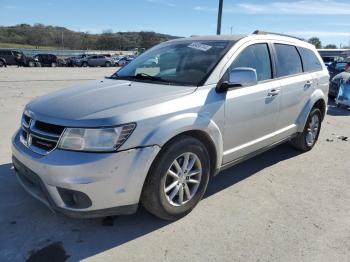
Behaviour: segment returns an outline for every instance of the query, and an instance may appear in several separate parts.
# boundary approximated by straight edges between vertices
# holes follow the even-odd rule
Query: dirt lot
[[[46,261],[54,261],[44,256],[56,256],[57,261],[62,261],[69,256],[68,261],[84,260],[97,261],[348,261],[350,256],[350,142],[341,140],[337,136],[350,136],[350,110],[334,108],[333,104],[329,106],[318,143],[311,152],[301,154],[287,145],[283,145],[228,170],[212,180],[205,198],[190,215],[178,221],[171,223],[158,220],[141,209],[136,215],[119,217],[111,219],[77,220],[54,214],[44,206],[26,193],[18,184],[11,168],[10,138],[19,126],[20,116],[25,104],[34,97],[89,79],[100,78],[113,72],[116,68],[1,68],[0,74],[0,261],[22,261],[30,257],[30,262],[42,257]]]

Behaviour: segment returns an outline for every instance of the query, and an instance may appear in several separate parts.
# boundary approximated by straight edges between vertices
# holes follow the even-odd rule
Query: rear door
[[[88,59],[88,64],[91,66],[96,66],[97,64],[97,56],[95,55],[91,57]]]
[[[1,53],[2,53],[1,57],[5,59],[6,63],[6,64],[10,65],[14,64],[14,60],[12,56],[12,52],[9,50],[2,50]]]
[[[99,55],[97,61],[97,66],[103,66],[104,65],[106,61],[106,57],[101,55]]]
[[[277,129],[280,130],[284,137],[296,132],[297,128],[296,122],[309,96],[314,83],[312,74],[304,74],[301,57],[296,46],[282,43],[274,43],[274,47],[276,71],[276,76],[279,80],[281,91],[281,97],[280,112],[277,124]]]

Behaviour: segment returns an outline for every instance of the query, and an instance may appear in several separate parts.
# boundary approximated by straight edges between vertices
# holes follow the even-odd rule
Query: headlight
[[[66,128],[60,140],[58,147],[62,149],[81,151],[103,152],[107,152],[114,151],[120,147],[127,139],[133,131],[136,126],[135,122],[121,126],[116,127],[100,128]]]

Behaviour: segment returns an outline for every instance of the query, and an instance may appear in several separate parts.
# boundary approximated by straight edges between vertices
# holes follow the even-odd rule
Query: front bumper
[[[68,151],[56,149],[47,155],[43,156],[33,152],[26,147],[20,142],[18,132],[13,138],[12,144],[13,162],[17,176],[22,186],[32,195],[48,206],[52,209],[74,217],[95,217],[122,214],[130,214],[136,211],[145,179],[151,164],[160,149],[158,146],[152,146],[113,153],[92,153]],[[70,203],[62,192],[78,192],[78,198],[82,197],[84,203],[76,205]]]

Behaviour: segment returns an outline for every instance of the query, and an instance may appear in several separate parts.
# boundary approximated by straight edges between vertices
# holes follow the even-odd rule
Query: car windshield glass
[[[224,55],[228,50],[232,42],[226,41],[188,41],[173,42],[161,44],[144,53],[132,61],[127,65],[114,74],[111,78],[120,79],[128,79],[138,81],[149,81],[157,83],[162,83],[167,82],[168,84],[191,85],[197,86],[203,84],[211,72]]]

